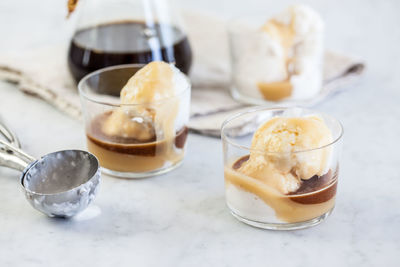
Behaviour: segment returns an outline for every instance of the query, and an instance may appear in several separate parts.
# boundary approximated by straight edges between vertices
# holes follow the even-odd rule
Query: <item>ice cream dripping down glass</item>
[[[98,158],[103,172],[109,175],[126,178],[143,178],[168,172],[181,164],[184,158],[186,141],[188,133],[187,123],[189,118],[190,98],[191,87],[188,78],[173,65],[162,62],[152,62],[145,66],[138,64],[131,64],[108,67],[94,72],[84,77],[78,85],[85,123],[88,150]]]
[[[330,215],[335,205],[339,168],[339,159],[342,143],[343,129],[339,121],[328,115],[311,110],[299,108],[275,108],[271,109],[259,107],[245,111],[226,120],[223,124],[221,132],[223,145],[225,187],[226,203],[233,216],[244,223],[261,228],[275,230],[290,230],[306,228],[318,224]],[[252,129],[249,134],[243,135],[241,129],[247,125]]]
[[[190,46],[179,10],[175,0],[82,0],[80,1],[70,1],[70,11],[74,9],[76,3],[77,28],[70,42],[68,53],[68,65],[71,73],[76,82],[89,73],[102,68],[115,65],[137,63],[144,64],[154,61],[163,61],[175,64],[177,68],[186,74],[189,72],[192,60],[192,55]]]

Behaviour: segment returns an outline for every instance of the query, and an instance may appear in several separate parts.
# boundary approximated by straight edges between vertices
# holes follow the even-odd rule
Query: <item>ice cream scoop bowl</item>
[[[27,199],[34,208],[43,213],[51,217],[62,217],[67,218],[75,215],[86,208],[92,201],[95,198],[100,180],[100,170],[97,158],[89,152],[78,150],[66,150],[54,152],[46,155],[37,160],[19,149],[0,139],[0,165],[22,171],[20,178],[20,184]]]

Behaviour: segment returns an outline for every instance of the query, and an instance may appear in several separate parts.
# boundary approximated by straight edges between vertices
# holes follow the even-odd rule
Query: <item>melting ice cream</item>
[[[188,120],[190,97],[190,84],[185,75],[172,65],[162,62],[151,62],[135,73],[121,90],[121,105],[96,117],[92,122],[88,134],[88,149],[97,156],[100,162],[101,166],[110,170],[122,172],[139,173],[157,171],[179,163],[184,157],[184,146],[187,134],[186,124]]]
[[[274,219],[293,222],[314,218],[330,210],[333,206],[336,187],[329,168],[331,149],[328,145],[332,143],[333,139],[330,130],[321,117],[317,116],[309,116],[305,117],[275,117],[262,124],[254,134],[249,155],[238,160],[225,169],[225,175],[227,187],[227,203],[233,206],[241,206],[242,211],[247,210],[257,221],[257,213],[253,207],[266,206],[259,215],[265,217],[265,210],[269,207],[276,216],[272,215]],[[313,186],[318,183],[318,179],[322,184],[306,194],[314,194],[311,198],[299,200],[293,197],[302,186],[309,181]],[[252,193],[254,197],[248,197]],[[321,198],[322,194],[326,195]]]
[[[178,115],[179,109],[179,99],[167,100],[182,92],[190,86],[185,76],[176,68],[172,65],[164,62],[151,62],[137,72],[127,83],[121,91],[121,108],[114,110],[112,114],[103,125],[103,131],[106,135],[136,138],[141,141],[152,140],[156,134],[161,133],[163,138],[172,138],[175,134],[175,120]],[[160,125],[154,123],[158,121]],[[155,132],[155,129],[160,131]],[[163,103],[156,103],[161,101]]]
[[[324,24],[320,16],[311,8],[301,5],[294,5],[269,20],[256,32],[251,32],[245,37],[246,41],[238,42],[238,46],[235,50],[241,51],[238,57],[236,81],[243,94],[274,101],[285,99],[306,99],[312,97],[320,91],[322,84],[322,65]]]

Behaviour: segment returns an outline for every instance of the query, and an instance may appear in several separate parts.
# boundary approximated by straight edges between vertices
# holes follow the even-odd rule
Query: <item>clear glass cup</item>
[[[170,63],[175,63],[176,67],[188,75],[192,61],[192,54],[190,45],[183,22],[180,15],[179,3],[173,0],[86,0],[78,2],[77,11],[77,28],[71,40],[68,53],[68,65],[71,73],[76,82],[93,71],[106,67],[123,64],[144,64],[154,61],[164,61]]]
[[[301,106],[308,105],[312,102],[321,94],[323,77],[323,35],[321,34],[314,38],[305,39],[298,43],[285,54],[282,48],[277,46],[277,42],[270,35],[261,29],[266,21],[266,17],[253,16],[255,17],[242,17],[231,20],[228,24],[228,37],[230,50],[231,66],[231,82],[230,91],[233,98],[240,102],[253,105],[276,106]]]
[[[324,220],[334,209],[339,167],[339,159],[342,143],[343,129],[339,121],[325,114],[302,108],[272,108],[258,107],[243,112],[233,116],[225,121],[222,126],[221,134],[223,145],[224,167],[226,202],[233,216],[245,223],[260,228],[276,230],[291,230],[304,228],[318,224]],[[284,153],[255,150],[251,148],[253,134],[261,124],[275,117],[303,117],[311,115],[316,115],[323,119],[332,134],[332,142],[321,147],[308,150]],[[325,164],[320,175],[313,175],[311,179],[301,181],[301,186],[296,191],[285,194],[278,190],[268,179],[283,178],[275,170],[271,171],[263,166],[279,166],[274,164],[286,164],[285,160],[292,160],[293,158],[302,164]],[[240,171],[240,167],[248,160],[251,154],[261,156],[269,165],[255,161],[256,168],[265,168],[261,178],[251,177]],[[289,168],[286,175],[293,173]]]
[[[88,150],[98,158],[103,172],[113,176],[128,178],[140,178],[152,176],[168,172],[181,164],[185,153],[185,146],[188,133],[187,123],[189,119],[189,113],[191,89],[190,85],[175,96],[144,104],[122,105],[120,101],[120,91],[132,75],[144,65],[132,64],[109,67],[96,71],[84,77],[78,85],[85,124]],[[136,122],[135,126],[139,132],[135,132],[135,137],[110,135],[108,128],[128,124],[116,115],[120,112],[129,114],[129,120]],[[112,115],[116,116],[111,120]]]

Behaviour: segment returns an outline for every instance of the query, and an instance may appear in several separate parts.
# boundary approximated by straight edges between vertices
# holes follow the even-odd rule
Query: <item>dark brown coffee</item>
[[[102,128],[103,123],[106,121],[111,114],[111,112],[107,112],[97,117],[92,121],[90,130],[87,136],[89,140],[98,146],[110,151],[126,154],[150,157],[155,156],[166,150],[168,145],[171,145],[168,140],[157,140],[155,130],[153,130],[153,136],[148,140],[139,140],[133,137],[109,136],[103,133]],[[185,145],[188,133],[187,127],[184,127],[177,132],[175,138],[172,142],[176,148],[182,149]]]
[[[325,175],[319,176],[316,175],[306,180],[301,179],[301,184],[299,188],[295,191],[288,194],[291,200],[299,203],[306,204],[316,204],[325,202],[329,200],[336,195],[337,183],[337,179],[332,175],[332,171],[330,169]],[[239,169],[242,165],[244,163],[249,160],[249,154],[240,158],[233,164],[232,168],[235,170]]]
[[[71,41],[69,50],[68,61],[70,71],[76,82],[77,82],[87,74],[101,68],[114,65],[136,63],[144,64],[157,60],[171,63],[175,63],[176,67],[187,75],[191,66],[192,56],[189,42],[185,34],[179,29],[172,26],[161,24],[155,24],[148,27],[144,22],[134,21],[122,21],[113,23],[100,25],[80,30],[76,32]]]

